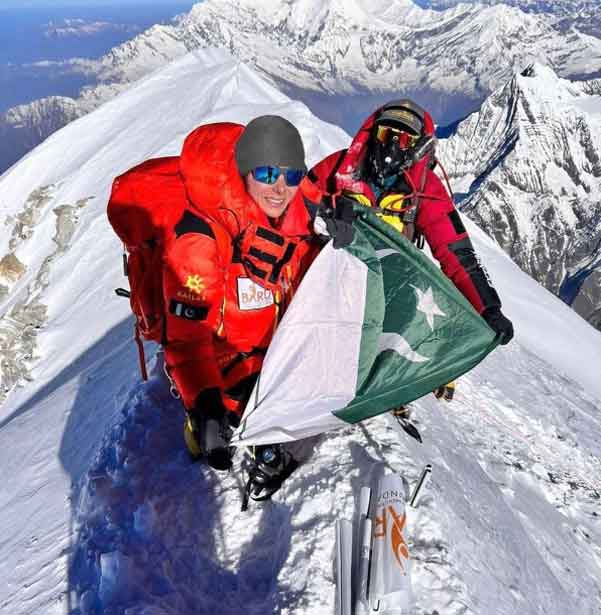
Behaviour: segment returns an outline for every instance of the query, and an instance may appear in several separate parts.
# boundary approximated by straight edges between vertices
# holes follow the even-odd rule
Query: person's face
[[[268,184],[257,181],[251,172],[246,175],[245,180],[247,191],[253,199],[269,218],[279,218],[284,212],[298,190],[299,186],[287,186],[283,172],[273,184]]]

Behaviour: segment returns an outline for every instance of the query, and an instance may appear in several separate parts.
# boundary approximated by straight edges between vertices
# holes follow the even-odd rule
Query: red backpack
[[[107,210],[109,220],[114,230],[124,244],[124,272],[128,279],[131,290],[116,288],[117,295],[128,298],[135,318],[135,340],[138,346],[141,373],[144,380],[148,380],[142,338],[164,345],[166,341],[165,328],[165,305],[163,291],[163,257],[167,241],[175,236],[175,227],[182,218],[188,202],[185,188],[180,173],[180,157],[166,157],[147,161],[131,169],[114,180]],[[223,254],[232,254],[232,238],[225,229],[206,220],[210,226]]]
[[[179,157],[170,157],[150,160],[140,164],[114,180],[107,210],[109,220],[113,228],[124,244],[124,272],[129,281],[130,290],[116,289],[117,295],[129,298],[132,311],[136,317],[135,338],[139,349],[142,377],[147,381],[147,375],[141,338],[160,343],[164,343],[164,302],[162,288],[162,262],[165,243],[168,237],[174,233],[174,227],[183,215],[186,199],[184,186],[179,176]]]

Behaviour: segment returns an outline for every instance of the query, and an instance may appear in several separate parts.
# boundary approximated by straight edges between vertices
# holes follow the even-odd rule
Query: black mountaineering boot
[[[233,432],[228,419],[227,414],[207,413],[201,416],[198,427],[198,434],[197,438],[201,449],[206,457],[208,465],[217,470],[230,470],[232,463],[233,449],[228,445]]]
[[[194,460],[205,458],[209,466],[217,470],[229,470],[232,465],[232,457],[235,449],[229,445],[233,430],[238,421],[238,417],[228,412],[221,406],[210,406],[203,408],[195,408],[187,414],[184,436],[188,450]]]
[[[254,456],[252,465],[249,471],[249,479],[246,487],[245,502],[249,497],[255,501],[261,501],[268,500],[275,493],[298,466],[298,462],[280,445],[275,445],[254,446]]]

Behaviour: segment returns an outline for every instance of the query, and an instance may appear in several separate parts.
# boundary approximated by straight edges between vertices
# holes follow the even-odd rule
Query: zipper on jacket
[[[291,302],[295,293],[295,291],[292,280],[292,269],[291,265],[287,265],[286,267],[287,293],[288,294],[287,301],[287,305]]]
[[[280,292],[277,288],[274,292],[274,296],[275,314],[273,332],[275,332],[279,323],[280,314],[281,298]]]
[[[224,337],[224,324],[225,320],[226,298],[226,293],[224,292],[222,303],[220,309],[220,322],[216,333],[218,337]]]

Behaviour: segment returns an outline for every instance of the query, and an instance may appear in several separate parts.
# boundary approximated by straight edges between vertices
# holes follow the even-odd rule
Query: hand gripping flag
[[[496,347],[495,334],[464,297],[431,260],[417,249],[401,234],[364,207],[354,223],[355,237],[349,246],[334,251],[331,241],[326,245],[308,271],[276,332],[266,355],[262,370],[232,442],[237,445],[267,444],[297,440],[374,416],[417,399],[470,370]]]

